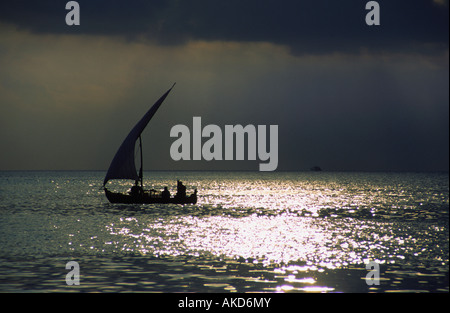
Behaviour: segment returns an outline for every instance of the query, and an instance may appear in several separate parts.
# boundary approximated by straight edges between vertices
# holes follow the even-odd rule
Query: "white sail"
[[[128,179],[137,180],[139,179],[139,175],[136,170],[134,153],[135,151],[135,145],[137,140],[147,125],[169,93],[172,90],[173,86],[147,111],[147,112],[142,118],[134,127],[122,143],[111,163],[104,180],[104,187],[108,181],[112,179]]]

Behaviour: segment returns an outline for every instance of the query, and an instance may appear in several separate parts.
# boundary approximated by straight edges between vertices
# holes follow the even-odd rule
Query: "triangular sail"
[[[104,187],[108,181],[112,179],[126,179],[137,180],[139,179],[139,175],[136,170],[134,153],[135,149],[135,144],[140,135],[165,99],[175,84],[147,111],[147,112],[142,118],[134,127],[122,143],[111,163],[104,180]]]

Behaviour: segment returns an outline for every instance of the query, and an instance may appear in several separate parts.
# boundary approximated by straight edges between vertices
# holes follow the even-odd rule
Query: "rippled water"
[[[175,194],[176,179],[182,179],[189,191],[198,188],[199,202],[195,205],[131,205],[109,204],[100,187],[104,172],[0,172],[0,291],[82,291],[245,292],[249,291],[288,292],[390,292],[407,291],[448,292],[449,252],[449,173],[337,173],[179,172],[146,172],[148,188],[161,189],[166,185]],[[77,261],[80,266],[80,286],[66,286],[67,261]],[[380,265],[380,285],[368,285],[365,278],[369,271],[364,264],[370,261]],[[125,181],[111,187],[124,188]]]

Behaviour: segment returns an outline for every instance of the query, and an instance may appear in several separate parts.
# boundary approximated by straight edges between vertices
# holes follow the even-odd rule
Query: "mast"
[[[142,142],[141,136],[140,134],[139,139],[140,153],[140,157],[141,161],[140,166],[139,176],[141,183],[141,188],[143,188],[143,159]]]

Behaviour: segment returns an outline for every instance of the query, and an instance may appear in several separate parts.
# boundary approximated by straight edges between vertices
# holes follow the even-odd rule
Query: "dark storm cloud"
[[[201,116],[203,125],[279,125],[279,170],[304,170],[316,164],[327,170],[448,170],[449,143],[448,11],[448,0],[381,1],[381,26],[368,27],[365,23],[365,0],[328,1],[210,0],[152,1],[78,1],[81,8],[81,26],[65,25],[66,1],[18,1],[0,4],[0,146],[5,147],[0,154],[0,169],[106,169],[121,140],[151,103],[176,81],[176,87],[145,133],[146,160],[148,169],[257,169],[257,163],[189,161],[177,162],[171,160],[169,153],[173,139],[168,135],[172,126],[179,124],[191,126],[193,116]]]
[[[177,1],[173,0],[131,1],[78,1],[81,9],[81,26],[71,27],[65,25],[65,5],[68,1],[29,1],[21,0],[0,3],[0,21],[12,23],[35,32],[48,33],[64,33],[126,36],[129,40],[145,38],[161,44],[182,44],[189,40],[260,41],[288,45],[293,53],[359,52],[363,47],[372,51],[399,51],[415,49],[419,52],[430,52],[448,48],[448,5],[446,1],[418,0],[378,1],[381,8],[381,27],[365,25],[365,16],[368,12],[365,8],[366,0],[325,1],[233,0],[222,1],[196,0]]]

